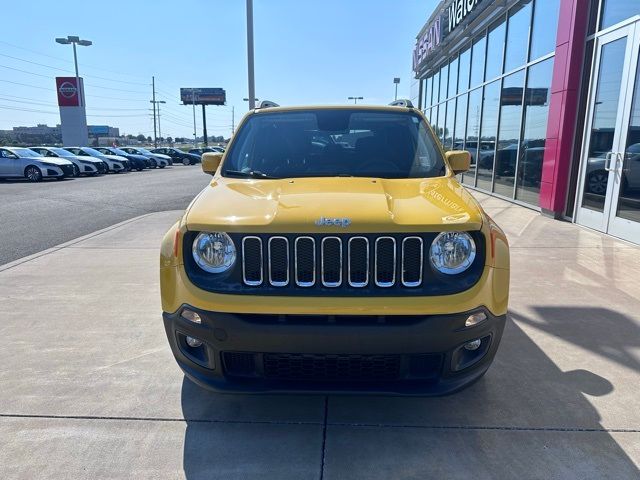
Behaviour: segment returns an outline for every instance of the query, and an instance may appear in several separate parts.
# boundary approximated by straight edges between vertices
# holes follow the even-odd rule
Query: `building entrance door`
[[[581,181],[578,192],[576,221],[580,224],[640,244],[640,72],[639,68],[640,40],[640,22],[634,22],[595,38],[595,59],[591,78],[592,82],[587,111],[587,118],[581,162]]]

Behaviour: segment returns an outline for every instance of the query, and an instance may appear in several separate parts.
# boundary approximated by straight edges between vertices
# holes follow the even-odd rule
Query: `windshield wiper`
[[[270,179],[277,179],[280,177],[274,177],[257,170],[242,171],[238,170],[225,170],[224,173],[226,175],[231,175],[235,176],[251,178]]]

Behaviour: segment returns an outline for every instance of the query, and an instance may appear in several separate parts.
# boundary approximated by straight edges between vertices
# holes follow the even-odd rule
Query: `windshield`
[[[72,156],[74,155],[70,152],[61,148],[50,148],[50,152],[51,151],[59,155],[60,156],[65,156],[67,157]]]
[[[127,155],[127,153],[120,149],[116,148],[111,148],[109,151],[114,153],[118,155]]]
[[[240,130],[224,164],[223,176],[236,176],[258,172],[261,176],[278,178],[348,176],[388,178],[418,178],[442,176],[445,172],[444,161],[429,130],[419,115],[411,112],[392,112],[385,110],[330,109],[285,112],[259,113],[250,117]]]
[[[27,148],[15,148],[11,149],[15,154],[21,157],[39,157],[42,155],[40,154]]]
[[[92,148],[86,147],[84,147],[80,150],[87,153],[90,155],[95,156],[100,156],[104,155],[104,154]]]
[[[151,154],[153,153],[148,150],[143,148],[139,148],[135,149],[131,149],[133,150],[145,154]]]

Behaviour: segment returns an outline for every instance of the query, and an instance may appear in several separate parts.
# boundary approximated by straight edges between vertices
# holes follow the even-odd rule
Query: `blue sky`
[[[192,109],[179,103],[179,87],[221,87],[227,90],[227,107],[207,107],[208,135],[230,135],[231,106],[235,106],[236,124],[248,108],[242,99],[247,93],[245,0],[124,1],[112,0],[103,2],[32,0],[26,2],[10,2],[3,8],[6,18],[21,19],[4,23],[0,40],[0,129],[9,129],[14,126],[59,123],[54,76],[74,73],[71,47],[54,43],[54,37],[76,35],[93,41],[93,47],[78,47],[80,74],[84,77],[89,124],[107,124],[120,127],[122,133],[152,135],[153,126],[150,114],[151,76],[155,75],[158,98],[167,101],[162,110],[162,136],[192,136]],[[437,4],[435,0],[324,0],[254,0],[255,60],[256,96],[289,105],[326,103],[343,104],[348,96],[364,96],[366,103],[386,103],[393,99],[393,77],[400,76],[399,97],[408,97],[411,81],[411,54],[416,35]],[[197,111],[198,134],[201,135],[201,112]]]

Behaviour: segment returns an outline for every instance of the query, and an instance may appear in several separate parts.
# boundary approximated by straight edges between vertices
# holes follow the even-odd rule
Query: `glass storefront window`
[[[458,92],[462,93],[468,90],[469,86],[470,60],[471,57],[470,48],[468,48],[462,52],[459,57],[459,64],[458,87]]]
[[[486,37],[484,36],[474,41],[472,48],[471,67],[471,72],[470,89],[483,83],[484,79],[485,54],[486,46]]]
[[[457,93],[458,65],[458,59],[457,57],[449,63],[449,77],[448,94],[448,98],[454,97]]]
[[[557,32],[558,19],[559,15],[559,6],[560,0],[536,0],[534,6],[533,22],[531,38],[530,59],[533,60],[550,53],[554,51],[556,46],[556,34],[550,32]]]
[[[454,125],[456,109],[456,100],[452,99],[447,102],[447,108],[446,121],[444,127],[443,142],[443,146],[446,150],[450,150],[453,145],[453,137]]]
[[[436,72],[432,78],[432,95],[431,106],[433,106],[438,103],[439,87],[439,72]]]
[[[465,130],[467,115],[467,99],[468,93],[460,96],[457,99],[455,123],[453,137],[453,149],[458,150],[465,150]]]
[[[521,70],[504,78],[501,92],[499,128],[497,143],[497,150],[494,165],[494,192],[513,199],[516,167],[520,139],[524,81],[525,79],[524,70]]]
[[[469,172],[463,174],[463,183],[473,186],[475,184],[476,166],[478,155],[478,148],[480,129],[480,125],[482,98],[482,88],[479,88],[469,93],[466,133],[465,144],[465,149],[469,151],[471,155],[471,164]]]
[[[425,91],[424,97],[423,108],[426,108],[431,106],[431,102],[430,98],[431,94],[431,77],[429,77],[425,80],[424,85],[424,93]]]
[[[477,187],[489,191],[491,190],[496,139],[500,98],[500,87],[501,81],[498,80],[484,86],[480,141],[479,139],[477,162]]]
[[[531,19],[532,5],[532,0],[527,1],[519,4],[510,10],[508,22],[504,72],[508,72],[526,63]]]
[[[438,98],[440,102],[446,99],[447,95],[448,75],[448,64],[445,64],[440,71],[440,85],[439,96]]]
[[[522,141],[520,145],[520,150],[517,171],[516,199],[535,205],[539,205],[539,195],[543,161],[545,152],[546,136],[554,59],[551,58],[530,67],[528,75],[524,104],[524,120]]]
[[[600,29],[604,29],[609,27],[640,13],[640,0],[602,0],[602,7],[601,14]]]
[[[438,138],[440,138],[441,134],[440,126],[439,122],[440,112],[440,107],[441,106],[437,105],[436,106],[432,108],[432,120],[431,124]]]
[[[503,56],[503,51],[505,44],[505,33],[506,29],[504,19],[499,24],[492,26],[488,35],[486,61],[486,65],[485,80],[491,80],[502,74]]]

